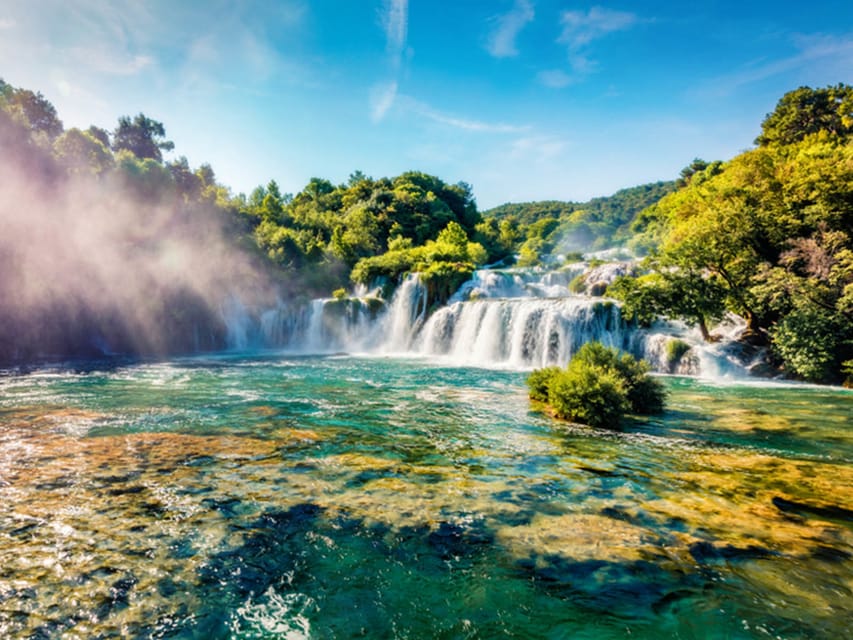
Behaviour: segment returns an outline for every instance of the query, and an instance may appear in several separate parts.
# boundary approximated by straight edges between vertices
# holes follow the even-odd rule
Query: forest
[[[608,291],[639,324],[661,315],[698,326],[707,340],[714,340],[713,324],[730,312],[747,320],[746,342],[771,348],[779,368],[790,376],[821,382],[839,382],[853,373],[853,87],[842,85],[816,89],[805,87],[786,93],[763,122],[755,147],[726,162],[694,160],[676,180],[633,187],[585,203],[541,202],[505,205],[480,213],[471,186],[412,170],[395,177],[373,178],[355,170],[344,185],[314,177],[298,194],[283,193],[274,179],[245,194],[234,194],[206,163],[193,169],[184,156],[175,157],[164,124],[141,114],[119,117],[114,130],[65,128],[54,106],[39,92],[0,82],[0,221],[5,229],[0,243],[0,362],[103,353],[103,344],[121,353],[156,354],[222,348],[226,329],[218,318],[222,291],[241,297],[241,303],[263,305],[275,299],[326,296],[354,285],[382,286],[387,294],[405,273],[420,272],[428,284],[434,305],[443,303],[480,265],[559,266],[588,252],[619,247],[644,257],[639,276],[619,279]]]

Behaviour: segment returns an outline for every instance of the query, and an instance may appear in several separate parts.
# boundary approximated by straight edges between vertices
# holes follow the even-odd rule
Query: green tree
[[[84,173],[91,173],[97,175],[103,174],[115,165],[114,159],[108,148],[103,145],[101,141],[90,134],[73,127],[61,134],[55,141],[53,146],[55,155],[59,161],[69,173],[79,174]]]
[[[138,159],[151,159],[162,163],[162,152],[174,149],[174,143],[165,139],[166,134],[163,124],[140,113],[132,119],[128,116],[123,116],[119,118],[117,127],[113,133],[113,150],[117,152],[122,150],[126,150],[134,154]]]
[[[822,131],[838,136],[849,136],[853,131],[853,87],[844,84],[816,89],[805,86],[789,92],[781,98],[773,112],[767,115],[762,124],[762,131],[756,140],[756,144],[763,146],[775,144],[780,145],[788,145],[801,141],[809,135]]]
[[[109,132],[102,128],[92,125],[85,131],[88,135],[97,140],[108,150],[112,148],[109,137]]]
[[[13,108],[18,108],[24,115],[33,133],[43,133],[51,141],[55,140],[63,131],[63,125],[54,106],[39,92],[35,93],[25,89],[18,89],[13,92],[9,102]]]

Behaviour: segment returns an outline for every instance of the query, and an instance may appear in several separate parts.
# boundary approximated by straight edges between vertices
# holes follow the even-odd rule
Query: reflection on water
[[[529,412],[521,374],[432,367],[392,360],[227,358],[97,369],[44,371],[0,378],[0,637],[283,638],[396,637],[662,638],[839,638],[848,633],[853,607],[853,393],[804,387],[711,386],[685,379],[670,378],[671,409],[661,420],[628,423],[620,434],[570,426]]]

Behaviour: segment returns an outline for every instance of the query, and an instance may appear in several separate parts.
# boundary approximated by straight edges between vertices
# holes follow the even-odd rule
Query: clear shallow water
[[[47,370],[0,378],[0,637],[281,638],[625,638],[848,638],[853,603],[853,394],[841,390],[763,385],[722,386],[670,377],[670,411],[658,420],[630,422],[620,434],[573,427],[530,412],[521,373],[457,368],[393,359],[264,357],[194,359],[167,363]]]

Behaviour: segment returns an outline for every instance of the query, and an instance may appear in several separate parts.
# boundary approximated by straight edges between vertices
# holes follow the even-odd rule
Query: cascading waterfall
[[[371,347],[385,353],[397,353],[409,351],[416,335],[421,328],[426,317],[428,309],[428,298],[427,291],[418,274],[412,274],[407,277],[400,286],[394,296],[388,312],[379,324],[379,334],[373,336]]]
[[[591,273],[583,262],[560,271],[545,272],[526,269],[477,271],[444,306],[430,313],[427,289],[417,273],[403,280],[388,304],[362,290],[360,297],[319,299],[300,305],[282,303],[260,314],[254,330],[249,326],[249,312],[234,299],[225,306],[229,339],[233,348],[271,348],[309,354],[340,352],[437,356],[459,365],[519,368],[565,365],[584,342],[597,341],[648,360],[655,370],[668,373],[728,375],[739,368],[716,346],[710,348],[679,323],[661,323],[650,329],[640,329],[622,319],[619,304],[601,297],[570,294],[569,285],[578,275]]]
[[[642,344],[638,333],[622,321],[618,306],[608,301],[580,297],[553,298],[529,298],[481,300],[458,302],[437,311],[430,317],[414,346],[416,351],[430,355],[446,355],[459,364],[483,366],[537,367],[568,362],[574,352],[585,342],[596,341],[630,352],[641,350]]]

